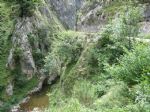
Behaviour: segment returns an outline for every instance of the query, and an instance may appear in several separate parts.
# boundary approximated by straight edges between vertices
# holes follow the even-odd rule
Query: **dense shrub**
[[[129,84],[133,84],[140,83],[142,81],[142,77],[144,77],[147,79],[145,80],[150,80],[149,77],[150,79],[149,72],[150,72],[149,69],[150,65],[149,60],[150,62],[150,55],[149,57],[150,52],[150,48],[148,47],[143,46],[145,45],[141,45],[137,47],[133,50],[127,54],[123,56],[120,60],[118,65],[113,65],[110,70],[108,70],[113,76],[118,78]]]
[[[57,35],[60,40],[59,40],[55,43],[54,43],[53,47],[54,47],[52,52],[48,54],[45,60],[45,71],[49,72],[49,74],[53,74],[51,73],[57,74],[61,72],[62,72],[64,71],[59,71],[63,68],[61,67],[66,67],[68,64],[77,62],[78,59],[80,55],[83,48],[82,37],[80,40],[80,37],[73,32],[69,32],[69,31],[67,32],[63,32]]]
[[[143,8],[135,7],[128,6],[123,9],[124,11],[119,13],[115,18],[112,22],[105,27],[100,34],[100,37],[93,51],[94,57],[98,62],[98,64],[101,70],[101,72],[104,72],[104,68],[106,64],[111,64],[116,63],[118,62],[118,58],[126,52],[126,50],[131,50],[133,46],[133,38],[137,36],[139,34],[139,30],[138,21],[141,19],[142,9]],[[132,40],[131,38],[132,36]]]
[[[83,38],[77,38],[73,32],[66,32],[59,35],[57,39],[61,41],[55,43],[53,51],[46,57],[45,62],[45,68],[50,74],[61,73],[60,82],[57,86],[58,91],[50,95],[50,108],[46,111],[59,112],[118,112],[149,112],[149,82],[149,65],[150,59],[148,54],[150,53],[150,48],[145,45],[134,47],[134,38],[138,37],[139,29],[138,23],[141,18],[142,8],[136,7],[134,6],[123,7],[123,12],[117,14],[114,20],[107,26],[102,31],[98,36],[99,38],[95,43],[85,47],[83,44],[86,41],[77,41]],[[136,84],[137,88],[136,86],[132,84]]]
[[[31,16],[32,15],[34,10],[36,7],[37,3],[41,2],[39,1],[41,0],[6,0],[6,1],[19,5],[19,10],[18,10],[20,14],[21,17],[26,16]]]
[[[150,1],[148,0],[137,0],[138,2],[143,3],[150,3]]]

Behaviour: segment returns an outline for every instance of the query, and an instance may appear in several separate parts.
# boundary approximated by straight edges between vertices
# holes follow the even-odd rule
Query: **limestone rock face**
[[[6,92],[8,96],[12,96],[13,94],[13,84],[11,82],[7,85],[6,90]]]
[[[103,26],[105,23],[105,18],[102,13],[102,15],[97,15],[97,12],[101,10],[102,8],[103,7],[98,5],[97,7],[91,10],[84,15],[82,15],[80,21],[78,23],[78,30],[82,31],[95,32],[99,31]]]
[[[85,0],[50,0],[50,4],[52,4],[52,6],[55,10],[57,14],[58,17],[66,28],[74,30],[76,26],[77,18],[77,12],[80,8],[82,5],[84,1]]]
[[[149,34],[150,32],[150,22],[144,22],[146,21],[140,23],[141,26],[140,31],[142,34]]]
[[[34,61],[32,55],[32,50],[29,43],[28,38],[28,34],[32,32],[33,28],[33,26],[32,22],[33,18],[32,19],[30,18],[25,18],[21,19],[18,19],[17,23],[15,27],[15,31],[12,37],[12,44],[13,46],[11,50],[10,49],[10,53],[8,59],[8,64],[7,64],[11,69],[14,68],[15,63],[14,60],[19,62],[21,66],[22,72],[31,76],[33,74],[36,72],[36,69]],[[17,49],[21,49],[20,50],[19,54],[16,54],[20,56],[20,59],[15,59],[14,53],[15,53]]]
[[[3,107],[3,103],[4,102],[0,101],[0,107]]]
[[[144,17],[146,21],[150,21],[150,6],[148,5],[147,4],[146,9],[144,12]]]
[[[47,40],[48,37],[50,33],[50,28],[54,30],[56,29],[60,29],[58,25],[54,28],[52,27],[52,23],[56,25],[56,21],[52,13],[49,8],[51,7],[45,3],[49,1],[50,0],[43,0],[43,5],[40,6],[35,12],[33,16],[32,17],[28,17],[18,18],[15,27],[13,34],[11,38],[12,42],[12,48],[10,51],[10,53],[8,59],[7,67],[8,67],[12,70],[16,68],[16,66],[19,66],[22,72],[22,73],[27,74],[27,75],[29,79],[32,78],[33,74],[37,73],[37,67],[38,67],[35,62],[35,60],[33,56],[33,47],[36,52],[44,53],[47,51],[47,47],[49,44]],[[30,39],[30,35],[32,35],[33,36],[35,41],[31,44]],[[17,51],[17,55],[16,53]]]
[[[11,108],[10,112],[20,112],[20,107],[21,106],[17,105],[15,106],[12,108]]]
[[[8,67],[12,70],[13,70],[15,66],[15,62],[13,56],[14,58],[13,54],[14,56],[13,52],[14,54],[14,49],[11,49],[8,57],[8,61],[7,62],[6,67]]]
[[[87,3],[89,2],[84,2],[84,4],[82,4],[82,6],[80,10],[81,15],[80,16],[79,18],[78,16],[77,29],[77,30],[87,32],[96,32],[100,30],[106,23],[107,19],[107,15],[103,13],[103,7],[106,5],[102,2],[94,2],[91,4]]]
[[[141,25],[140,29],[140,33],[145,34],[149,34],[150,32],[150,5],[148,5],[146,6],[143,16],[144,14],[144,18],[145,20],[140,23],[140,27]]]

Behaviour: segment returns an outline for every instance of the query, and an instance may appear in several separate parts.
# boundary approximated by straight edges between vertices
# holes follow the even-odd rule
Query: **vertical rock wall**
[[[29,79],[32,78],[33,74],[37,73],[37,66],[35,63],[35,61],[33,55],[33,47],[38,51],[42,53],[43,53],[44,49],[47,44],[49,44],[47,40],[45,42],[44,40],[48,38],[50,33],[54,33],[51,30],[53,29],[55,31],[59,30],[63,27],[62,26],[57,20],[53,14],[51,10],[46,3],[48,2],[43,0],[42,3],[42,5],[37,9],[32,17],[28,17],[18,18],[15,27],[12,37],[11,36],[12,42],[12,49],[10,50],[10,54],[8,58],[7,68],[8,66],[11,70],[15,69],[18,64],[22,72],[22,73],[27,74],[27,75]],[[30,35],[34,36],[35,40],[34,45],[31,45],[29,38]],[[44,33],[38,31],[40,30],[44,31],[45,34],[40,35],[39,33]],[[18,56],[19,54],[19,58],[16,59],[16,55]],[[39,42],[37,42],[41,39],[43,41]],[[16,53],[17,51],[17,55]]]
[[[64,26],[68,29],[70,29],[75,30],[76,26],[77,18],[77,12],[80,8],[82,5],[84,1],[85,0],[52,0],[48,1],[51,2],[49,3],[53,5],[52,6],[56,12],[58,17]]]

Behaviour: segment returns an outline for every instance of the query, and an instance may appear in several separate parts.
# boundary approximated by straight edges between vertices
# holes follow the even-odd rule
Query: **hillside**
[[[61,112],[150,112],[150,39],[150,4],[149,0],[0,0],[0,112]],[[32,105],[33,101],[37,104],[36,106]],[[43,106],[45,108],[41,108],[39,105]],[[28,109],[30,105],[32,108]]]

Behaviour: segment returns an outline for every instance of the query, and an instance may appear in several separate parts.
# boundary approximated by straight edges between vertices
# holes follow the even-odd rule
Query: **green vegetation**
[[[140,45],[142,46],[139,46],[133,50],[134,51],[128,53],[128,54],[123,56],[121,60],[120,60],[118,65],[116,65],[110,69],[112,69],[113,70],[109,70],[114,76],[120,78],[118,79],[122,79],[125,82],[129,84],[133,84],[140,83],[143,78],[147,79],[148,81],[150,77],[149,76],[149,69],[150,65],[149,64],[149,60],[150,58],[148,54],[150,53],[150,49],[149,47],[145,47],[145,45]]]
[[[16,104],[16,103],[20,101],[24,98],[26,97],[27,92],[30,92],[28,91],[32,89],[36,86],[37,86],[38,81],[37,77],[33,77],[31,80],[27,80],[23,74],[19,74],[24,76],[20,77],[18,77],[18,79],[16,81],[13,95],[12,96],[8,96],[5,94],[2,95],[2,97],[3,99],[1,100],[5,102],[2,109],[1,107],[0,110],[1,112],[5,112],[9,111],[9,110],[11,106]],[[18,73],[17,76],[19,75]]]
[[[27,16],[32,16],[33,13],[35,8],[36,8],[36,5],[41,1],[39,0],[6,0],[6,2],[9,2],[17,5],[14,6],[18,7],[18,10],[16,10],[20,17]],[[16,13],[15,11],[14,13]]]
[[[6,68],[6,65],[9,52],[10,48],[9,37],[11,34],[13,26],[13,22],[12,19],[11,19],[9,14],[11,13],[11,9],[9,5],[8,5],[4,2],[0,2],[0,87],[1,89],[5,87],[7,83],[7,79],[10,73],[9,72]]]
[[[149,1],[135,0],[123,0],[125,1],[117,0],[87,0],[90,6],[103,1],[105,7],[97,14],[108,13],[108,15],[112,15],[109,24],[98,33],[92,33],[72,31],[65,31],[63,27],[55,16],[51,9],[47,10],[51,17],[51,21],[49,17],[43,17],[37,10],[36,16],[43,21],[41,28],[35,28],[32,33],[27,35],[32,49],[32,53],[37,69],[42,70],[49,76],[58,75],[60,78],[58,82],[49,94],[50,100],[49,107],[44,112],[150,112],[150,55],[150,47],[149,43],[138,43],[135,38],[150,39],[149,33],[148,35],[139,34],[139,23],[142,19],[143,10],[143,6],[138,4]],[[12,34],[15,20],[13,17],[28,17],[32,16],[40,0],[1,0],[0,3],[0,92],[0,101],[4,102],[3,108],[0,108],[0,111],[5,112],[9,111],[10,106],[18,102],[25,97],[27,92],[37,85],[39,79],[35,76],[29,80],[26,78],[26,74],[23,74],[21,70],[21,66],[19,61],[22,55],[23,51],[16,45],[14,55],[16,65],[14,70],[9,70],[6,68],[7,58],[11,47],[10,38]],[[5,92],[8,81],[13,81],[14,87],[14,94],[8,97]],[[47,24],[44,27],[43,24]]]
[[[60,81],[56,88],[50,93],[50,104],[49,108],[44,111],[49,112],[110,112],[149,112],[150,108],[150,91],[149,84],[150,80],[149,71],[149,63],[150,55],[149,57],[150,50],[149,45],[144,43],[137,43],[134,38],[137,38],[139,34],[139,26],[138,22],[142,19],[141,16],[143,9],[136,5],[128,3],[130,4],[126,7],[123,7],[119,14],[101,31],[102,32],[94,35],[82,33],[76,37],[76,33],[73,32],[61,33],[61,35],[57,35],[57,43],[53,43],[54,47],[53,51],[49,53],[45,60],[45,71],[50,74],[56,74],[60,75]],[[86,41],[92,37],[99,37],[98,41],[94,42]]]
[[[14,29],[15,18],[13,17],[16,15],[18,15],[16,11],[14,12],[13,8],[16,7],[14,1],[10,1],[0,0],[0,101],[2,101],[4,102],[4,106],[1,108],[0,109],[1,112],[7,112],[12,104],[14,104],[21,100],[25,96],[27,92],[37,85],[38,81],[36,77],[35,77],[29,81],[28,80],[24,80],[26,79],[24,74],[21,73],[21,68],[19,67],[18,66],[15,70],[11,71],[7,68],[6,67],[8,57],[10,49],[11,49],[11,39],[12,33]],[[5,90],[6,92],[6,87],[11,80],[14,80],[14,95],[10,97],[7,96]],[[16,48],[15,51],[15,58],[19,58],[21,55],[21,50],[18,48]]]

